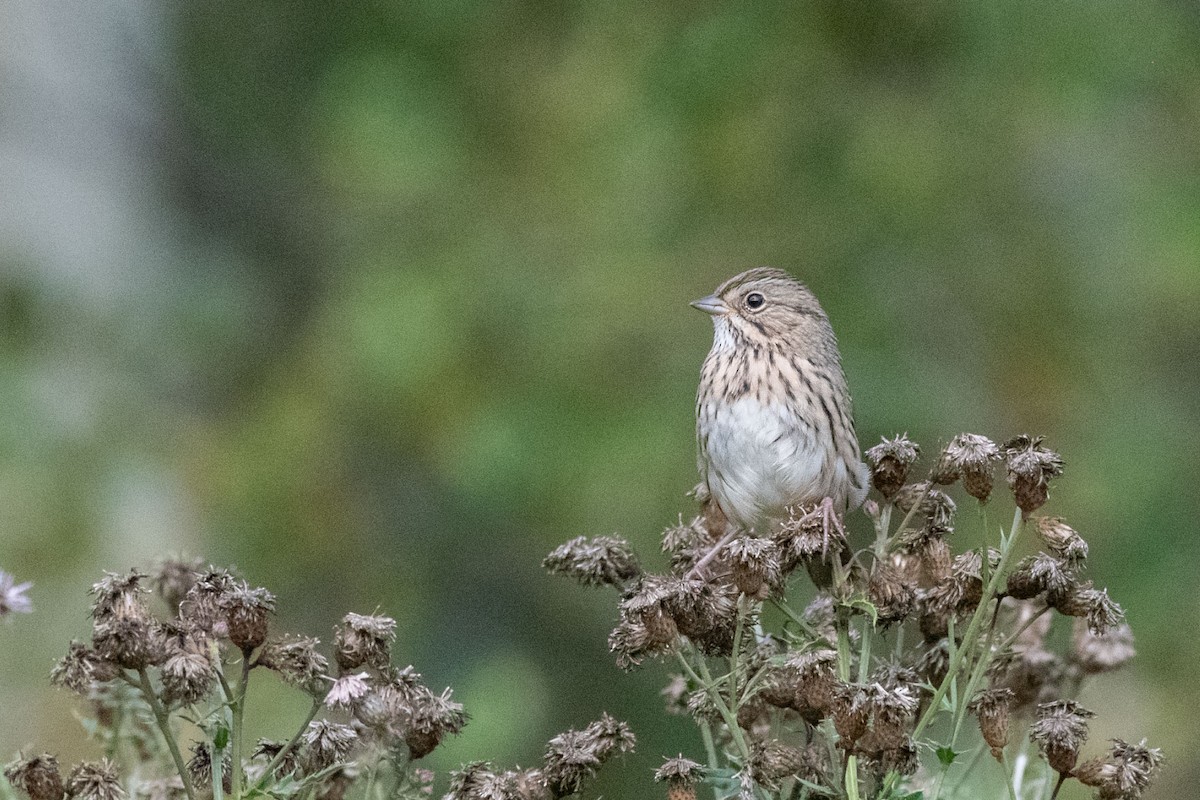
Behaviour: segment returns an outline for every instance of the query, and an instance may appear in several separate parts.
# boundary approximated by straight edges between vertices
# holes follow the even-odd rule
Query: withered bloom
[[[1075,771],[1074,776],[1083,784],[1097,789],[1097,800],[1137,800],[1148,787],[1160,768],[1163,759],[1161,751],[1156,748],[1148,748],[1144,739],[1136,746],[1119,739],[1113,739],[1109,753],[1081,764]]]
[[[74,767],[65,784],[66,793],[73,800],[124,800],[126,794],[121,784],[114,766],[107,758],[97,762],[81,762]]]
[[[97,608],[93,622],[93,644],[98,654],[105,659],[122,667],[137,670],[162,663],[166,657],[166,635],[161,625],[152,616],[135,591],[119,595],[108,605],[108,598],[98,598]]]
[[[889,688],[876,683],[869,685],[867,691],[871,717],[871,749],[876,752],[897,750],[908,742],[913,724],[913,716],[918,706],[918,702],[915,691],[908,686],[900,685]]]
[[[700,764],[684,757],[680,753],[677,757],[665,759],[663,764],[655,773],[655,782],[667,782],[667,800],[695,800],[696,796],[695,784],[704,777],[704,767]]]
[[[977,694],[967,708],[976,715],[984,741],[988,744],[991,753],[998,761],[1002,761],[1003,751],[1008,742],[1011,711],[1014,694],[1011,689],[1002,687],[983,690]]]
[[[51,671],[50,679],[52,684],[68,688],[82,695],[86,695],[92,688],[94,683],[101,683],[113,680],[119,675],[119,668],[114,664],[86,645],[78,641],[72,641],[67,655],[62,658]]]
[[[920,449],[917,444],[908,439],[907,434],[902,434],[891,439],[883,438],[881,442],[865,452],[872,469],[872,482],[876,489],[887,499],[891,500],[904,484],[910,467],[918,458]]]
[[[262,759],[268,764],[283,751],[287,743],[260,738],[250,757]],[[293,747],[284,757],[274,772],[274,776],[286,776],[297,769],[297,749]]]
[[[30,613],[32,609],[31,601],[25,593],[32,587],[31,581],[18,584],[12,575],[0,570],[0,620],[11,613]]]
[[[819,507],[810,505],[788,508],[789,515],[774,534],[785,573],[799,563],[809,564],[814,561],[827,561],[832,554],[840,553],[847,545],[844,533],[835,526],[826,525]]]
[[[225,611],[229,640],[246,655],[263,644],[267,637],[269,618],[275,607],[275,596],[265,588],[251,589],[247,583],[243,581],[240,586],[235,585],[222,597],[222,606]]]
[[[396,621],[392,618],[380,615],[367,616],[349,612],[335,629],[335,660],[343,674],[367,665],[382,670],[388,667],[391,657],[390,648],[396,637]]]
[[[543,567],[554,573],[566,575],[575,578],[585,585],[609,585],[620,588],[628,581],[640,575],[642,570],[632,549],[625,539],[614,536],[600,536],[592,538],[581,536],[560,545],[543,560]]]
[[[284,681],[317,698],[325,696],[329,687],[328,670],[328,661],[315,650],[319,640],[304,637],[290,640],[280,640],[268,642],[257,658],[259,664],[278,673]]]
[[[870,697],[867,684],[846,682],[836,684],[834,691],[831,715],[839,738],[838,747],[849,752],[853,751],[856,743],[867,732],[871,711]]]
[[[1031,438],[1027,434],[1013,438],[1003,446],[1007,467],[1007,480],[1018,507],[1027,515],[1043,505],[1048,498],[1048,480],[1062,475],[1064,463],[1060,455],[1042,446],[1043,437]]]
[[[1071,580],[1064,563],[1057,558],[1045,553],[1040,553],[1024,558],[1007,577],[1007,595],[1017,599],[1030,599],[1044,592],[1059,594],[1068,590]]]
[[[301,739],[301,745],[298,761],[305,774],[312,775],[333,765],[345,761],[358,738],[352,727],[327,720],[315,720],[309,724]]]
[[[163,665],[161,673],[165,699],[168,704],[190,705],[199,701],[208,695],[212,689],[216,676],[214,666],[211,661],[208,643],[201,635],[186,635],[182,642],[173,638],[167,645],[167,659]]]
[[[467,718],[462,705],[451,700],[451,691],[448,687],[441,695],[435,695],[425,687],[421,687],[422,691],[415,692],[412,698],[409,722],[404,738],[413,760],[419,759],[432,752],[447,734],[458,735],[466,723]]]
[[[1093,588],[1091,581],[1081,584],[1071,584],[1066,591],[1047,595],[1047,602],[1064,615],[1085,618],[1092,633],[1100,635],[1122,623],[1125,617],[1124,613],[1120,606],[1109,598],[1106,590],[1098,590]]]
[[[1093,675],[1115,670],[1125,665],[1136,655],[1133,634],[1128,624],[1122,623],[1102,634],[1093,633],[1084,620],[1077,618],[1074,623],[1070,659],[1086,674]]]
[[[916,507],[915,516],[923,520],[925,527],[937,529],[944,533],[951,532],[957,504],[944,492],[932,487],[926,482],[905,485],[896,495],[894,501],[898,509],[906,515]]]
[[[1036,719],[1030,728],[1030,738],[1038,744],[1040,750],[1052,768],[1060,774],[1069,775],[1075,767],[1079,751],[1088,734],[1087,720],[1094,716],[1094,712],[1084,709],[1074,700],[1060,700],[1041,704],[1037,708]]]
[[[763,741],[755,742],[752,747],[749,765],[750,772],[755,782],[771,790],[777,790],[780,780],[796,774],[802,769],[805,763],[805,755],[803,750],[774,738]]]
[[[781,577],[780,552],[778,546],[771,539],[743,536],[735,539],[726,545],[724,553],[731,565],[734,583],[742,593],[754,599],[765,600],[772,587],[779,584]]]
[[[64,793],[64,786],[57,760],[53,755],[45,753],[27,758],[19,758],[5,767],[3,771],[4,776],[14,787],[23,792],[32,800],[62,800]]]
[[[884,626],[904,621],[914,609],[915,594],[913,585],[905,580],[898,570],[889,562],[882,560],[876,562],[867,586],[867,596],[876,609],[879,623]]]
[[[702,558],[711,544],[709,534],[702,517],[696,516],[686,525],[680,518],[679,524],[665,529],[662,538],[662,551],[670,555],[673,572],[686,573]]]
[[[957,435],[944,450],[934,471],[933,482],[950,485],[962,477],[964,489],[981,502],[986,502],[992,489],[994,464],[1001,458],[998,446],[988,438],[977,434],[962,433]]]
[[[370,692],[369,673],[365,672],[343,675],[336,680],[325,698],[325,705],[331,708],[351,708]]]
[[[929,643],[922,649],[920,657],[914,667],[933,686],[939,686],[945,679],[948,673],[951,659],[950,654],[950,644],[948,638],[942,638],[934,643]]]
[[[1077,570],[1087,558],[1088,552],[1088,543],[1073,529],[1064,523],[1061,518],[1053,517],[1040,517],[1037,521],[1037,532],[1052,554],[1058,556],[1071,570]]]
[[[185,626],[219,637],[228,636],[227,616],[225,606],[228,595],[236,589],[236,581],[227,570],[211,569],[205,573],[197,574],[195,581],[179,605],[179,617]]]
[[[631,752],[635,744],[634,736],[625,723],[620,722],[605,714],[601,719],[592,723],[584,730],[569,730],[551,739],[547,746],[544,762],[543,775],[554,797],[561,797],[579,792],[583,781],[595,774],[596,768],[615,754]]]

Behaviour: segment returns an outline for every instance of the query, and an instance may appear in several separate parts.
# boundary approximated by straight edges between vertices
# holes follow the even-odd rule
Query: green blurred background
[[[465,703],[473,722],[432,759],[440,769],[478,758],[531,765],[549,736],[608,711],[633,723],[640,751],[606,772],[593,793],[618,798],[658,796],[648,779],[663,754],[700,754],[688,722],[660,714],[661,666],[621,675],[605,649],[614,597],[542,574],[540,558],[569,536],[621,532],[656,566],[658,532],[692,507],[694,387],[712,326],[686,304],[749,265],[779,265],[811,284],[838,331],[864,446],[904,430],[932,451],[958,431],[1047,434],[1069,463],[1050,504],[1092,542],[1091,576],[1127,607],[1141,653],[1134,667],[1089,689],[1095,752],[1107,736],[1149,737],[1170,759],[1153,797],[1190,797],[1200,777],[1193,699],[1200,668],[1196,534],[1200,469],[1200,9],[1192,2],[817,2],[765,4],[429,2],[13,3],[0,6],[0,567],[34,583],[35,613],[0,627],[0,758],[22,747],[58,749],[64,759],[96,754],[71,714],[74,699],[47,686],[48,667],[88,627],[86,589],[103,569],[122,570],[180,550],[238,568],[279,595],[279,627],[324,636],[347,610],[399,618],[398,658]],[[263,679],[255,733],[282,733],[305,703]]]

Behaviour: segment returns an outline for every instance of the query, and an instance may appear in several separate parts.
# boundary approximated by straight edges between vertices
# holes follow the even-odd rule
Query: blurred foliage
[[[1156,796],[1175,796],[1200,779],[1195,729],[1182,702],[1197,678],[1200,641],[1179,631],[1197,606],[1194,480],[1200,476],[1200,11],[1189,3],[837,2],[734,4],[387,2],[349,4],[216,1],[157,10],[140,73],[108,88],[150,109],[126,142],[141,170],[109,193],[142,242],[89,234],[71,199],[96,191],[95,152],[72,155],[51,238],[83,237],[88,253],[126,268],[114,291],[83,290],[54,248],[29,246],[19,210],[0,211],[0,566],[34,584],[35,614],[0,629],[0,709],[28,725],[0,730],[3,754],[76,724],[44,676],[53,658],[86,629],[82,588],[101,568],[123,569],[181,549],[239,567],[298,613],[284,627],[326,635],[344,612],[380,609],[400,619],[399,658],[413,661],[433,685],[451,684],[476,719],[436,766],[479,758],[532,764],[547,736],[608,711],[634,724],[640,752],[606,777],[606,796],[644,796],[658,756],[699,747],[659,710],[660,668],[620,676],[605,649],[612,603],[541,575],[540,557],[566,537],[620,531],[649,553],[661,528],[691,508],[683,494],[694,483],[692,393],[711,330],[686,303],[748,265],[780,265],[812,285],[839,334],[864,446],[904,430],[931,452],[957,432],[1047,434],[1070,470],[1050,506],[1093,542],[1092,576],[1126,606],[1142,653],[1124,689],[1083,698],[1124,736],[1147,736],[1170,757]],[[56,125],[92,112],[74,106],[43,116],[8,99],[6,114],[53,142]],[[79,35],[124,46],[133,5]]]

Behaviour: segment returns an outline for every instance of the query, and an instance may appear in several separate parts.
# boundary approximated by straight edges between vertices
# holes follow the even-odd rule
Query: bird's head
[[[758,267],[739,274],[721,284],[713,294],[691,303],[693,307],[712,315],[717,331],[751,339],[779,339],[788,337],[815,323],[820,329],[828,326],[827,317],[813,293],[804,285],[779,269]]]

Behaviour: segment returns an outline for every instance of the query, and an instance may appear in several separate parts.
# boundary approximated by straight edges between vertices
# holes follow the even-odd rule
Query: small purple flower
[[[16,584],[13,576],[0,569],[0,620],[10,613],[29,613],[33,610],[30,599],[23,594],[33,585],[29,582]]]

